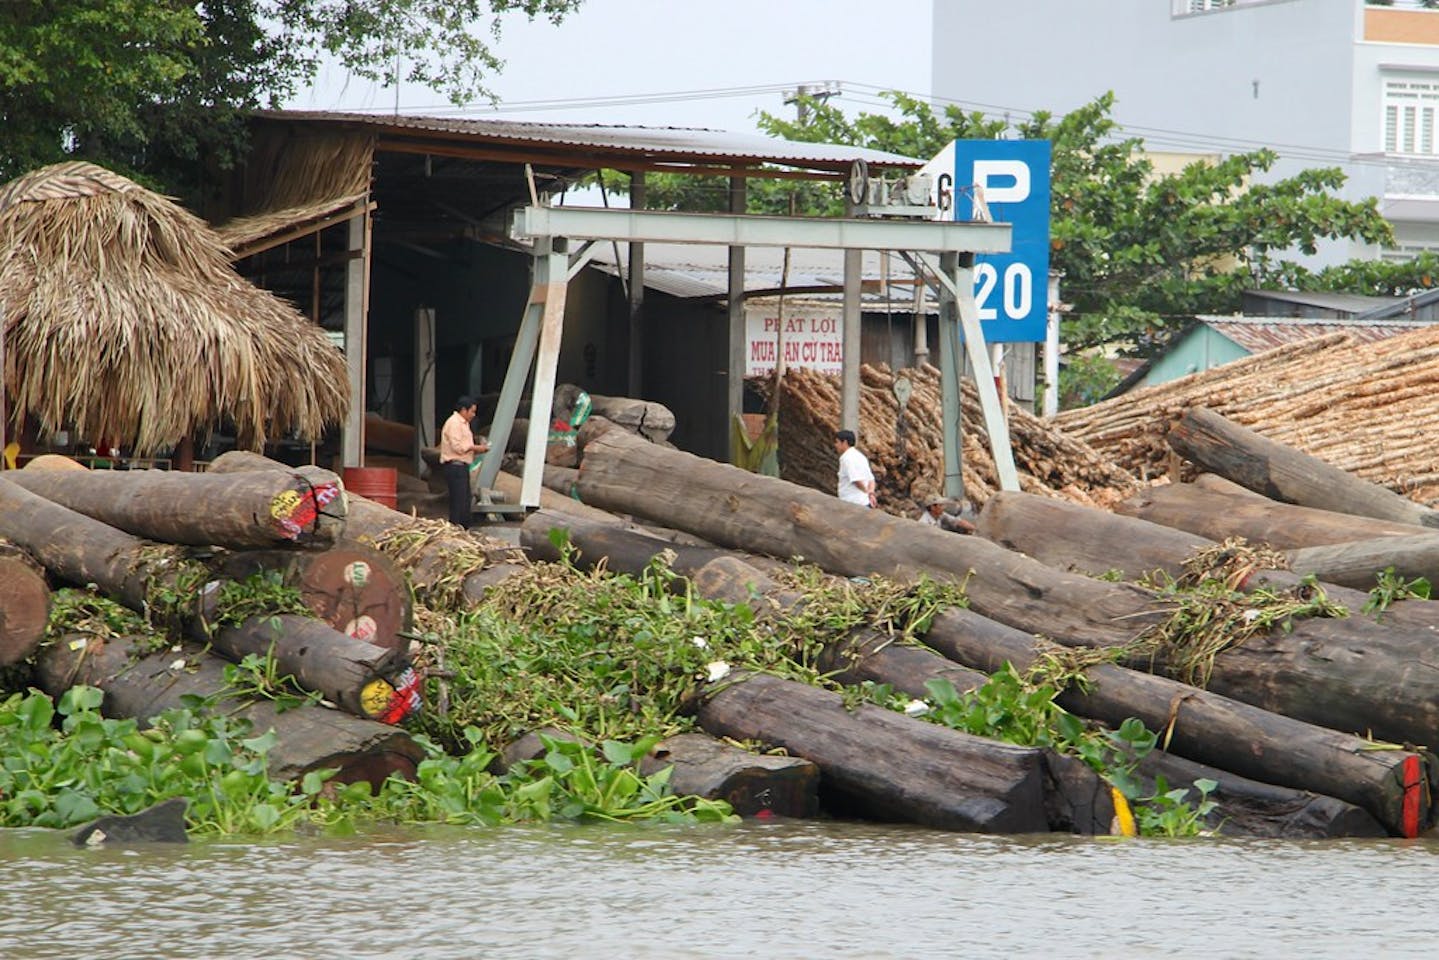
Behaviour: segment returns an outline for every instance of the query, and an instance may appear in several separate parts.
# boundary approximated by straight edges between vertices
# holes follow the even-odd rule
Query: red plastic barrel
[[[343,470],[342,479],[347,491],[366,498],[391,509],[397,509],[397,471],[393,468],[364,468],[348,467]]]

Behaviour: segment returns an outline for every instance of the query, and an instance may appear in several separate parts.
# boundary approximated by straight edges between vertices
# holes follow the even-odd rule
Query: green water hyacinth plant
[[[0,707],[0,826],[75,827],[103,814],[132,814],[171,797],[188,797],[190,830],[203,834],[261,833],[290,828],[310,817],[310,798],[321,790],[324,778],[316,776],[297,786],[276,782],[268,777],[268,752],[275,742],[272,734],[251,737],[248,725],[222,716],[206,716],[186,710],[169,711],[144,730],[134,720],[105,718],[98,712],[103,693],[95,688],[78,686],[66,692],[57,704],[42,693],[12,694]]]

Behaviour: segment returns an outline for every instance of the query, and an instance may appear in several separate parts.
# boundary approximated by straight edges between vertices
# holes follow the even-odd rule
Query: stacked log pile
[[[1360,738],[1373,734],[1397,744],[1432,742],[1439,727],[1439,674],[1428,656],[1434,625],[1422,613],[1378,623],[1368,617],[1294,614],[1282,625],[1249,631],[1242,643],[1229,639],[1204,655],[1204,670],[1193,671],[1192,651],[1171,635],[1177,606],[1142,586],[1099,581],[1053,569],[981,539],[963,537],[834,501],[833,496],[676,452],[656,450],[620,436],[605,436],[587,449],[577,485],[590,504],[689,530],[719,545],[780,557],[800,557],[843,576],[939,577],[964,583],[971,609],[937,617],[930,633],[986,670],[995,664],[982,658],[1011,642],[1013,657],[1032,657],[1033,635],[1042,635],[1068,647],[1101,649],[1115,668],[1169,673],[1172,692],[1118,700],[1109,710],[1149,711],[1150,723],[1175,725],[1187,710],[1217,709],[1213,719],[1196,720],[1188,750],[1210,750],[1248,709],[1273,720],[1241,722],[1251,732],[1232,736],[1229,769],[1283,784],[1302,752],[1316,777],[1330,776],[1338,766],[1296,746],[1310,737],[1274,733],[1268,747],[1261,747],[1254,731],[1300,722],[1332,751],[1367,770],[1369,749]],[[1377,789],[1363,804],[1392,831],[1412,835],[1433,820],[1428,798],[1435,772],[1424,754],[1396,748],[1372,777],[1358,776],[1325,786],[1359,800],[1364,779]],[[1205,706],[1207,696],[1218,696],[1236,707]],[[1124,689],[1125,681],[1101,675],[1104,687]],[[1319,781],[1286,781],[1315,788]],[[1213,763],[1217,754],[1193,758]]]
[[[921,509],[926,498],[942,491],[944,472],[940,370],[932,366],[893,371],[884,365],[863,365],[861,375],[859,448],[868,456],[878,482],[880,506],[892,513],[911,516]],[[1055,430],[1021,408],[1010,405],[1008,419],[1014,456],[1022,490],[1103,507],[1134,493],[1134,480],[1081,442]],[[837,377],[799,368],[785,371],[779,413],[781,478],[832,493],[838,465],[832,439],[840,413],[840,385]],[[967,380],[962,388],[962,475],[966,497],[979,507],[999,488],[977,392]],[[909,379],[913,393],[902,409],[893,390],[897,376]]]
[[[56,638],[37,660],[38,679],[48,692],[59,693],[75,682],[118,691],[104,706],[113,715],[145,719],[186,693],[209,696],[223,693],[221,656],[237,662],[252,656],[273,660],[275,671],[349,716],[308,703],[299,715],[279,721],[273,708],[255,714],[280,732],[279,762],[290,772],[340,765],[348,776],[378,781],[382,771],[412,771],[421,753],[408,736],[391,727],[419,709],[419,680],[393,634],[376,636],[377,623],[394,632],[408,624],[408,602],[380,557],[343,548],[345,496],[339,479],[325,471],[306,470],[237,476],[141,471],[26,470],[0,477],[0,535],[55,581],[100,594],[148,618],[152,634],[142,647],[129,638],[96,633]],[[245,593],[232,577],[266,570],[277,584],[287,582],[310,612],[266,606],[266,595]],[[185,656],[153,657],[157,636]],[[40,636],[22,650],[26,659],[37,659]],[[166,543],[136,533],[172,535]]]
[[[1140,389],[1088,407],[1060,413],[1055,425],[1144,480],[1167,472],[1170,452],[1165,438],[1170,427],[1191,406],[1207,408],[1274,441],[1281,442],[1426,505],[1439,501],[1439,446],[1433,442],[1439,416],[1439,327],[1429,327],[1376,342],[1359,343],[1347,334],[1334,334],[1261,353],[1154,387]]]

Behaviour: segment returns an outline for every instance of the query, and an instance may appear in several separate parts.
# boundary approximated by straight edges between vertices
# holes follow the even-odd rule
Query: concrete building
[[[1353,201],[1374,195],[1395,229],[1396,243],[1390,250],[1349,242],[1328,244],[1314,261],[1317,265],[1378,256],[1404,258],[1439,247],[1439,13],[1416,0],[1379,4],[1350,0],[936,0],[933,17],[933,95],[942,101],[1019,119],[1038,109],[1063,114],[1111,90],[1116,94],[1115,119],[1154,151],[1236,153],[1269,146],[1281,155],[1268,179],[1287,177],[1309,168],[1339,166],[1349,176],[1343,195]]]

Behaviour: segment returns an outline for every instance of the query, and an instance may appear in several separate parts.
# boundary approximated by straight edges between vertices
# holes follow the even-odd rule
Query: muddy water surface
[[[749,823],[728,828],[582,827],[391,831],[358,838],[294,839],[262,843],[200,842],[177,848],[78,850],[50,831],[0,831],[0,958],[526,958],[617,957],[711,958],[1244,957],[1433,957],[1439,954],[1439,841],[1110,841],[1061,837],[991,838],[895,827],[830,823]]]

